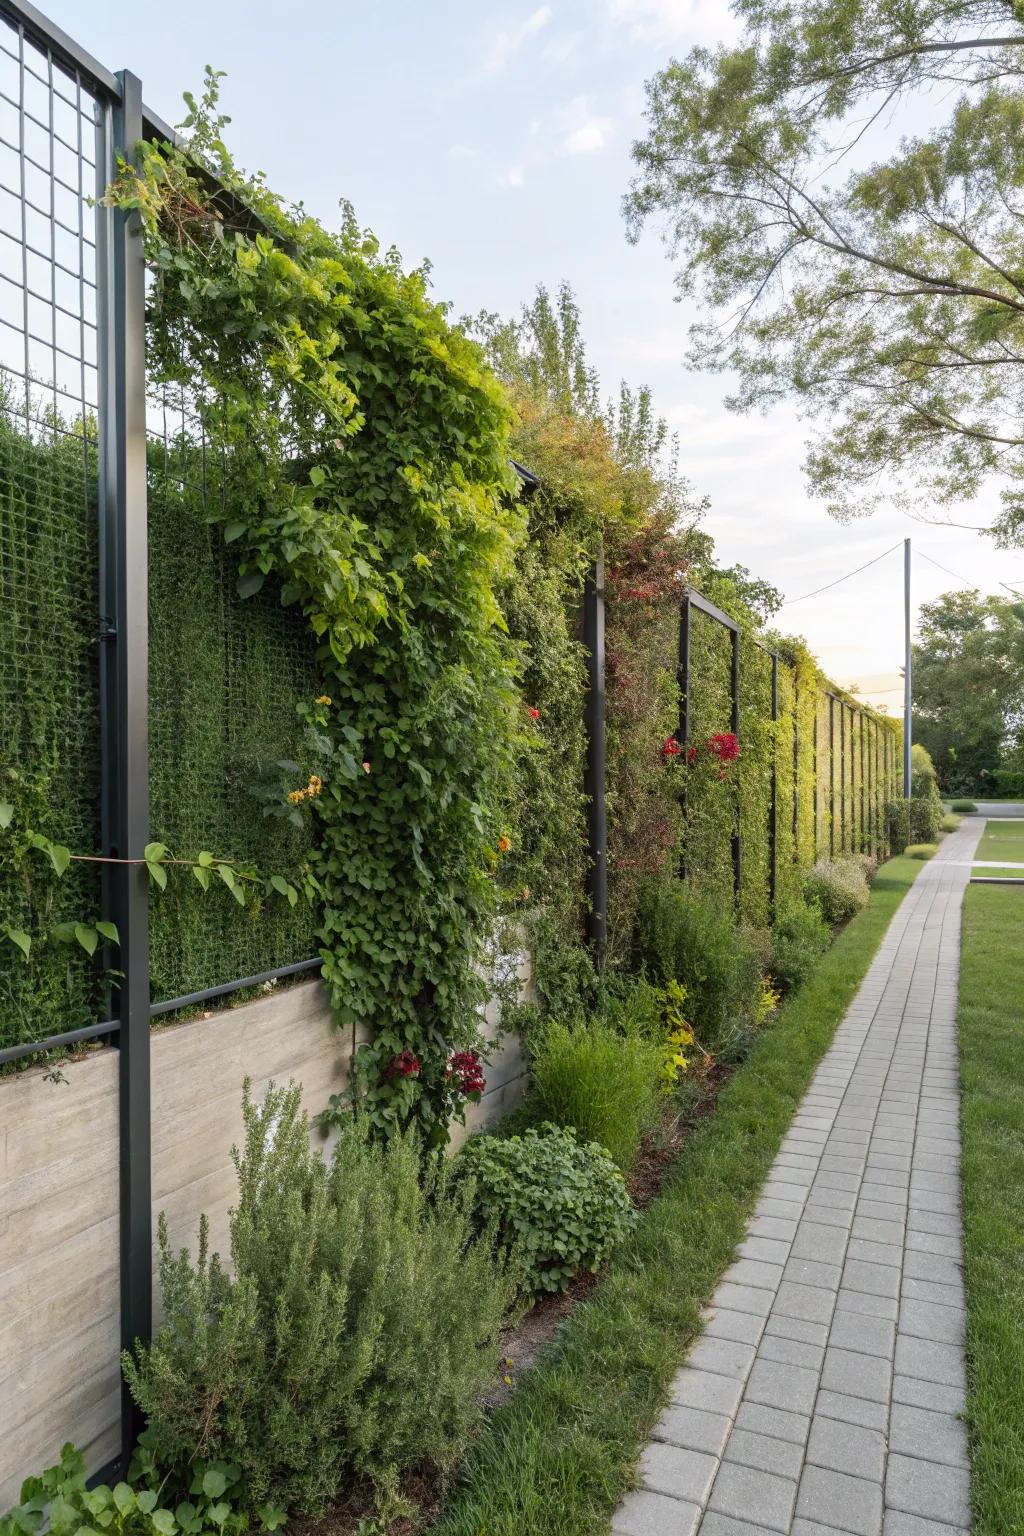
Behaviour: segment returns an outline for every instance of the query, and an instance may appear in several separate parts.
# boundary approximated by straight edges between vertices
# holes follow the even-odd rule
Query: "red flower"
[[[707,743],[709,751],[723,763],[736,760],[740,755],[740,746],[738,738],[735,733],[727,732],[713,734]]]
[[[540,717],[540,712],[538,708],[534,707],[528,707],[528,716],[533,720],[538,720]]]
[[[661,755],[665,760],[679,755],[681,748],[679,743],[674,736],[669,736],[664,741],[661,748]]]
[[[462,1094],[467,1095],[482,1093],[486,1086],[481,1059],[477,1052],[471,1049],[453,1053],[450,1059],[446,1073],[447,1079],[454,1084]]]
[[[409,1049],[404,1049],[390,1060],[385,1069],[384,1074],[385,1078],[417,1076],[420,1070],[420,1062],[416,1055]]]
[[[692,745],[688,747],[686,754],[687,765],[692,766],[696,763],[698,755],[698,749],[696,745]]]

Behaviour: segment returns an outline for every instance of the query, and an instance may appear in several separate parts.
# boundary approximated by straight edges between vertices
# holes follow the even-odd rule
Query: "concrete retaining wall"
[[[64,1081],[54,1081],[40,1068],[0,1080],[0,1514],[16,1501],[22,1479],[58,1459],[62,1443],[71,1439],[85,1451],[90,1469],[100,1468],[118,1452],[120,1391],[119,1340],[118,1078],[116,1050],[103,1048],[61,1068]],[[200,1213],[209,1214],[212,1246],[226,1252],[228,1212],[237,1190],[230,1148],[242,1138],[241,1089],[248,1074],[258,1097],[270,1081],[302,1083],[306,1108],[315,1113],[346,1083],[353,1038],[334,1029],[322,984],[308,981],[239,1007],[155,1030],[152,1037],[153,1214],[166,1213],[174,1246],[193,1246]],[[526,1067],[517,1040],[507,1036],[491,1056],[487,1094],[471,1111],[468,1130],[487,1124],[523,1095]],[[487,1034],[495,1037],[494,1009],[488,1009]]]

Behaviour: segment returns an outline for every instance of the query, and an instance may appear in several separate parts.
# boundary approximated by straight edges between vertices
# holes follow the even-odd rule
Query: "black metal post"
[[[867,803],[866,796],[865,761],[865,746],[864,741],[865,717],[862,711],[858,717],[859,756],[860,771],[860,847],[863,852],[866,847],[866,820],[865,815]]]
[[[738,739],[740,730],[740,633],[737,626],[730,630],[731,638],[731,729]],[[742,883],[742,846],[740,828],[740,804],[737,790],[736,818],[732,840],[732,856],[734,879],[734,892],[738,896]]]
[[[793,676],[793,745],[792,750],[793,768],[792,818],[793,826],[793,850],[792,861],[798,866],[800,853],[799,842],[799,696],[798,673],[794,667]]]
[[[819,764],[819,755],[818,751],[819,733],[820,697],[816,686],[815,691],[812,736],[812,779],[813,801],[813,853],[815,861],[818,856],[820,830],[819,823],[819,784],[818,780]]]
[[[608,872],[606,804],[605,795],[606,755],[605,664],[605,598],[603,553],[598,553],[587,579],[584,597],[583,632],[588,658],[588,689],[586,707],[587,756],[586,765],[586,792],[588,799],[588,828],[589,850],[588,886],[589,909],[587,923],[588,938],[599,967],[603,965],[606,940]]]
[[[776,902],[778,866],[777,833],[778,771],[778,755],[777,724],[779,716],[778,705],[778,654],[773,652],[771,656],[771,694],[772,746],[771,787],[769,837],[769,898],[770,906],[773,916]]]
[[[101,711],[103,772],[102,839],[106,855],[141,861],[148,838],[148,604],[145,402],[145,271],[142,240],[134,219],[118,210],[101,211],[98,238],[100,479]],[[152,1269],[148,893],[146,869],[142,863],[106,865],[105,911],[117,925],[120,941],[118,964],[124,975],[118,992],[120,1136],[120,1298],[122,1347],[130,1348],[136,1339],[149,1340],[152,1327]],[[127,70],[118,76],[122,99],[103,117],[101,166],[113,175],[117,153],[131,159],[143,132],[141,82]],[[125,1387],[122,1398],[122,1459],[126,1463],[142,1420]]]
[[[691,635],[692,607],[690,594],[686,593],[681,604],[677,672],[677,680],[679,696],[679,722],[676,733],[676,738],[685,762],[690,739],[690,715],[689,702],[691,667]],[[680,858],[680,878],[686,879],[686,850],[687,782],[684,775],[682,792],[683,840]]]
[[[828,696],[829,702],[829,790],[830,812],[829,823],[830,855],[834,857],[835,851],[835,762],[834,739],[835,735],[834,718],[834,697],[830,692]]]

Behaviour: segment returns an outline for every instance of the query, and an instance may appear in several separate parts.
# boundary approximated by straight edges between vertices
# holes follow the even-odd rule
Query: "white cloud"
[[[498,178],[499,186],[515,189],[523,186],[525,181],[525,175],[523,167],[519,165],[513,165],[501,173]]]
[[[492,40],[483,62],[484,72],[495,73],[505,68],[528,40],[542,30],[551,21],[552,13],[550,6],[543,5],[532,12],[518,27],[498,32]]]
[[[447,159],[452,162],[461,162],[479,159],[479,150],[463,143],[457,143],[450,146],[447,152]]]
[[[584,155],[599,152],[606,146],[613,128],[612,120],[593,111],[588,96],[576,96],[557,115],[557,120],[562,137],[561,146],[563,152],[570,155]]]
[[[631,37],[640,42],[667,45],[705,43],[734,38],[739,29],[727,0],[605,0],[607,15],[614,24],[628,28]]]
[[[543,46],[542,55],[547,63],[558,65],[564,64],[576,51],[581,40],[581,33],[575,32],[552,38]]]

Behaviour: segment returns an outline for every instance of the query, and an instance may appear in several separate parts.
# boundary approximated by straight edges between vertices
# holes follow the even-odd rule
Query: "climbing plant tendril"
[[[208,70],[204,98],[191,106],[182,145],[144,143],[107,193],[108,203],[138,213],[153,279],[148,356],[153,385],[187,387],[206,433],[224,452],[229,494],[213,515],[239,559],[239,594],[253,596],[267,583],[300,609],[315,638],[329,708],[323,728],[328,750],[314,807],[323,971],[340,1026],[368,1025],[374,1034],[355,1056],[355,1091],[380,1133],[414,1122],[435,1142],[443,1137],[451,1093],[447,1073],[451,1050],[475,1041],[482,988],[480,957],[493,911],[517,694],[494,588],[508,569],[522,528],[508,458],[509,412],[503,392],[476,346],[449,325],[444,308],[429,299],[425,272],[406,272],[346,215],[336,234],[237,170],[223,141],[216,74]],[[238,203],[254,217],[235,217]]]

